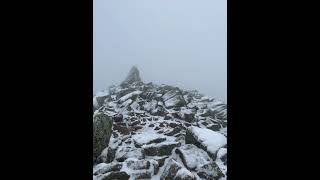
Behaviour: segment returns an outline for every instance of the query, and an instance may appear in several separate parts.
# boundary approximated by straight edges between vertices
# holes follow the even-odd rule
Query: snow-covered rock
[[[140,134],[133,135],[132,138],[134,141],[136,146],[140,147],[146,144],[159,143],[160,143],[166,140],[166,137],[163,135],[153,132],[144,132]]]
[[[168,85],[159,85],[151,83],[146,84],[141,81],[139,72],[135,66],[129,73],[126,79],[120,85],[112,86],[107,90],[102,91],[93,96],[93,110],[94,142],[94,156],[93,179],[97,180],[110,179],[148,179],[155,180],[164,179],[187,180],[216,179],[225,180],[227,171],[227,142],[226,138],[227,134],[227,105],[221,101],[205,96],[194,90],[192,91],[180,89],[176,87]],[[107,124],[101,122],[101,117],[107,117],[109,121],[102,120]]]
[[[217,179],[224,175],[216,164],[208,155],[204,150],[200,149],[194,145],[192,144],[186,144],[176,149],[176,151],[180,156],[184,164],[189,170],[193,170],[197,172],[199,176],[205,177],[210,179],[214,179],[213,178]]]
[[[202,148],[204,148],[215,160],[216,153],[219,149],[227,145],[227,138],[223,135],[222,134],[208,129],[192,126],[188,128],[187,133],[186,139],[186,143],[194,144],[199,146]]]
[[[184,166],[173,159],[170,159],[168,163],[166,165],[162,174],[160,178],[160,180],[183,180],[181,179],[188,180],[193,180],[197,179],[195,177],[190,171],[183,167]]]

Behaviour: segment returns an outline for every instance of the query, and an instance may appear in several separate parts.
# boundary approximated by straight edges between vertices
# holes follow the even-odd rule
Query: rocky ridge
[[[169,179],[182,180],[190,180],[203,179],[207,180],[218,179],[222,180],[227,178],[227,105],[220,101],[205,96],[195,91],[189,91],[181,89],[177,87],[166,85],[158,85],[151,83],[143,83],[140,77],[139,70],[134,66],[130,71],[126,79],[118,86],[112,86],[107,90],[102,91],[96,94],[93,98],[93,139],[93,179],[99,180],[116,179],[156,179],[165,180]]]

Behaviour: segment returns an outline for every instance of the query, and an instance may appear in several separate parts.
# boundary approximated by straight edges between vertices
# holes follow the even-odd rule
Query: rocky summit
[[[142,82],[138,68],[134,66],[130,71],[126,79],[118,86],[112,86],[107,89],[97,93],[93,98],[93,179],[100,180],[123,180],[132,179],[173,180],[223,180],[227,179],[227,105],[220,101],[203,95],[194,90],[191,91],[168,85],[158,85],[151,83],[146,83]]]

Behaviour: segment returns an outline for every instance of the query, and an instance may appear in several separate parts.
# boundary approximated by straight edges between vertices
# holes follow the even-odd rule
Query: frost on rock
[[[210,158],[204,150],[200,149],[194,145],[192,144],[186,144],[178,148],[177,149],[177,153],[179,153],[182,160],[185,166],[189,168],[187,169],[191,169],[193,170],[197,169],[197,167],[207,164],[211,163],[212,160]]]
[[[195,180],[195,177],[190,171],[183,167],[183,165],[179,163],[175,160],[174,159],[170,159],[166,166],[165,166],[162,174],[160,178],[160,180]]]
[[[139,91],[135,91],[128,94],[124,96],[119,99],[119,102],[122,103],[129,99],[130,98],[132,98],[136,96],[137,95],[141,94],[143,92],[141,91],[137,90]]]
[[[166,107],[168,108],[175,107],[180,107],[185,105],[186,103],[182,96],[181,95],[177,95],[169,99],[164,102]]]
[[[118,86],[112,86],[107,90],[99,92],[93,96],[93,123],[95,135],[94,136],[94,155],[93,180],[120,179],[129,179],[131,180],[140,179],[160,180],[158,179],[175,180],[226,180],[227,168],[227,105],[220,101],[205,96],[195,91],[191,91],[183,90],[173,86],[167,85],[159,85],[151,83],[142,83],[139,72],[135,66],[129,73],[126,79]],[[103,121],[104,117],[108,117],[109,121]]]
[[[162,142],[166,140],[166,137],[163,135],[153,132],[144,132],[140,134],[133,135],[132,138],[136,144],[136,145],[140,147],[146,144],[157,143],[158,143]]]
[[[197,172],[199,176],[209,178],[218,178],[224,175],[216,164],[216,163],[212,161],[212,160],[204,150],[200,149],[194,145],[192,144],[186,144],[176,149],[176,151],[180,156],[184,164],[189,170],[193,170]]]
[[[128,146],[123,146],[118,149],[116,153],[115,158],[117,161],[122,162],[129,158],[132,158],[143,159],[145,155],[144,154],[143,150],[141,149]]]
[[[151,156],[158,156],[171,155],[172,150],[176,147],[177,147],[179,143],[177,142],[166,142],[168,143],[163,143],[155,144],[145,145],[141,147],[144,149],[146,155]]]
[[[175,177],[174,178],[174,179],[179,180],[196,180],[196,179],[195,175],[185,168],[180,168],[182,169],[179,169]]]
[[[190,131],[189,137],[186,138],[186,143],[197,144],[197,143],[204,147],[205,147],[206,151],[210,153],[211,155],[215,156],[216,152],[222,147],[226,146],[227,142],[227,138],[223,135],[222,134],[208,129],[195,127],[196,126],[191,126],[188,130],[189,133]],[[194,138],[196,142],[193,142],[195,141],[191,139]]]
[[[225,148],[220,148],[218,152],[217,153],[217,158],[216,163],[224,174],[226,175],[227,173],[227,149]]]

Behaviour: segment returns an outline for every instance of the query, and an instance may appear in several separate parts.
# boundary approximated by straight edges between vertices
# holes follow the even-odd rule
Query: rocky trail
[[[202,95],[195,91],[187,91],[176,87],[165,85],[155,85],[151,83],[146,84],[142,82],[137,68],[133,67],[130,71],[125,81],[118,86],[111,86],[108,90],[102,91],[96,94],[93,99],[94,108],[93,119],[93,179],[100,180],[130,179],[177,180],[194,180],[198,179],[213,180],[218,179],[222,180],[227,178],[227,105],[222,102]]]

